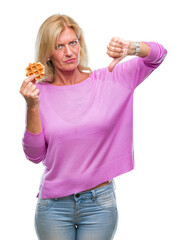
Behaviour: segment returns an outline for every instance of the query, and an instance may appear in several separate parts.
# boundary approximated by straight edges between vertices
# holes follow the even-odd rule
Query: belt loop
[[[116,189],[116,185],[114,179],[112,179],[113,184],[114,188],[115,189]]]
[[[92,197],[95,202],[96,196],[95,191],[93,190],[91,190],[92,194]]]

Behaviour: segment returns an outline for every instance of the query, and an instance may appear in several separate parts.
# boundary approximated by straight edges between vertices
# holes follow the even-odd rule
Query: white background
[[[93,69],[105,67],[113,60],[106,55],[106,47],[113,36],[119,36],[126,40],[141,41],[154,41],[162,44],[168,51],[166,58],[162,64],[140,85],[136,89],[134,95],[134,135],[135,169],[128,173],[119,176],[115,178],[119,220],[115,240],[135,240],[139,239],[150,240],[187,240],[186,228],[187,222],[187,198],[186,194],[187,176],[187,154],[186,149],[187,137],[187,118],[186,109],[187,97],[186,90],[187,86],[186,67],[186,46],[187,38],[185,34],[186,30],[186,8],[183,0],[173,1],[159,0],[155,1],[145,0],[122,1],[118,0],[112,1],[106,0],[94,1],[78,0],[60,1],[56,0],[50,1],[5,1],[0,9],[1,38],[0,36],[1,86],[0,92],[1,118],[0,130],[1,138],[1,172],[0,176],[1,208],[0,214],[1,218],[1,224],[0,239],[37,240],[34,228],[34,215],[36,203],[36,196],[44,166],[40,164],[33,164],[26,159],[23,152],[21,143],[25,125],[25,101],[19,92],[20,87],[25,77],[25,67],[34,60],[34,47],[37,31],[44,20],[51,15],[58,13],[68,15],[75,19],[83,29],[89,53],[89,66]]]

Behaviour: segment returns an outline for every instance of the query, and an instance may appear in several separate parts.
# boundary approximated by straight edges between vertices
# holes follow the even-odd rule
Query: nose
[[[65,46],[65,52],[66,56],[71,56],[72,55],[72,51],[70,46],[66,45]]]

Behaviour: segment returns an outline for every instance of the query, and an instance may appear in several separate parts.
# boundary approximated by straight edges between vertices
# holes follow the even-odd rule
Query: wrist
[[[31,105],[27,104],[27,110],[34,111],[39,110],[39,105]]]
[[[135,55],[136,51],[136,46],[135,42],[131,41],[129,43],[128,55],[132,55],[130,56]]]

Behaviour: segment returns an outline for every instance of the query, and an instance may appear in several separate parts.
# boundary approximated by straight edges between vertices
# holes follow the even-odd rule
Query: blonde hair
[[[50,56],[55,48],[55,45],[61,33],[64,29],[66,27],[70,27],[74,30],[79,42],[80,46],[80,61],[78,66],[78,70],[81,72],[86,70],[90,71],[91,74],[92,72],[91,68],[88,67],[88,60],[87,49],[84,38],[83,33],[83,31],[77,23],[70,17],[66,15],[62,15],[58,14],[57,15],[53,15],[46,19],[40,27],[37,35],[35,48],[36,50],[35,62],[41,62],[45,67],[44,73],[45,77],[45,78],[40,81],[52,81],[54,77],[54,67],[52,61],[49,60]]]

